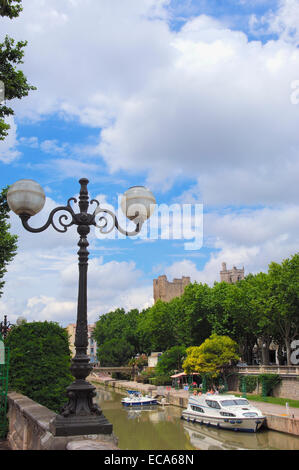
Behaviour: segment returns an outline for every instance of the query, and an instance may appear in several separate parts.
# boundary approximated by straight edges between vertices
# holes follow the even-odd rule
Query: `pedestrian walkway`
[[[287,407],[282,405],[278,405],[264,402],[259,402],[251,401],[250,399],[250,403],[254,406],[258,408],[263,412],[269,414],[284,416],[299,419],[299,408],[295,408],[289,407],[287,410]]]

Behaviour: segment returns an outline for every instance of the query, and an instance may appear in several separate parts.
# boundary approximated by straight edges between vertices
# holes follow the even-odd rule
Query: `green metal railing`
[[[242,397],[245,398],[247,398],[247,387],[246,376],[244,376],[243,378],[242,376],[241,383]]]
[[[8,384],[9,362],[9,348],[5,347],[1,334],[0,335],[0,438],[5,437],[7,430],[7,416],[6,418],[7,410],[7,402]]]

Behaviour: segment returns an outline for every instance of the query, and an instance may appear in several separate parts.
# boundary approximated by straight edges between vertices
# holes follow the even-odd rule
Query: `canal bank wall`
[[[8,393],[8,411],[9,431],[7,441],[10,450],[108,450],[118,450],[117,443],[117,438],[113,435],[98,435],[56,436],[51,433],[50,426],[52,420],[57,416],[54,412],[25,396],[15,392]]]
[[[126,393],[126,391],[131,389],[139,391],[144,394],[148,394],[152,396],[160,395],[165,397],[167,404],[183,408],[187,408],[189,396],[189,391],[171,389],[167,387],[161,387],[129,381],[111,379],[111,377],[100,377],[94,374],[87,379],[97,384],[108,386],[120,392]],[[291,408],[287,411],[285,407],[268,403],[256,402],[251,402],[252,404],[260,409],[266,417],[264,426],[268,429],[285,433],[297,436],[299,436],[299,409]]]

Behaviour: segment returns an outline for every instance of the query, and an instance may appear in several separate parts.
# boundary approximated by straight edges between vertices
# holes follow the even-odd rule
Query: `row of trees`
[[[299,253],[280,263],[271,262],[268,273],[249,274],[245,279],[234,284],[222,282],[210,287],[206,284],[191,284],[187,286],[183,295],[168,302],[158,301],[150,308],[140,312],[136,309],[126,312],[122,308],[101,316],[96,324],[94,337],[98,344],[98,358],[103,366],[122,365],[127,363],[130,357],[143,353],[148,354],[152,351],[165,351],[175,346],[191,347],[200,345],[212,334],[228,336],[238,344],[240,357],[250,365],[253,359],[253,347],[260,343],[260,359],[263,364],[269,364],[269,347],[272,342],[277,345],[281,364],[284,360],[283,350],[285,354],[287,364],[291,364],[291,342],[299,336]]]

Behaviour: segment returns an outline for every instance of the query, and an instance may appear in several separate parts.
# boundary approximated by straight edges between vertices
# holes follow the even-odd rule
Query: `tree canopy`
[[[187,357],[183,364],[184,371],[189,374],[195,372],[202,374],[206,374],[212,377],[217,377],[221,372],[224,376],[228,367],[237,362],[239,358],[238,349],[238,344],[227,336],[220,336],[213,333],[210,338],[208,338],[199,346],[191,347],[187,349]]]
[[[172,375],[176,371],[182,370],[183,361],[186,355],[186,348],[183,346],[173,346],[173,347],[164,352],[160,358],[156,367],[156,371],[157,375]]]
[[[7,265],[11,262],[14,257],[16,253],[17,247],[17,236],[10,233],[10,225],[8,222],[9,216],[8,214],[10,209],[7,203],[7,192],[8,188],[4,188],[0,194],[0,297],[3,292],[4,282],[3,278],[7,270]]]
[[[27,41],[19,41],[16,43],[14,39],[13,39],[6,35],[4,42],[0,43],[0,80],[4,85],[5,102],[16,98],[20,99],[28,95],[30,90],[35,90],[36,88],[28,83],[27,79],[23,72],[16,67],[23,63],[24,49],[27,45]],[[8,17],[12,19],[18,16],[22,10],[21,0],[1,0],[0,7],[0,17]],[[4,119],[15,114],[13,109],[0,102],[0,140],[4,140],[8,133],[10,126]]]
[[[0,16],[4,17],[5,16],[10,18],[11,19],[17,17],[23,9],[21,4],[22,0],[1,0],[0,5]]]
[[[287,354],[287,361],[290,365],[291,349],[291,344],[294,339],[298,338],[299,332],[299,254],[296,254],[291,258],[286,259],[280,264],[272,262],[269,267],[270,300],[269,303],[271,309],[271,313],[273,326],[273,332],[280,340],[284,342]]]

